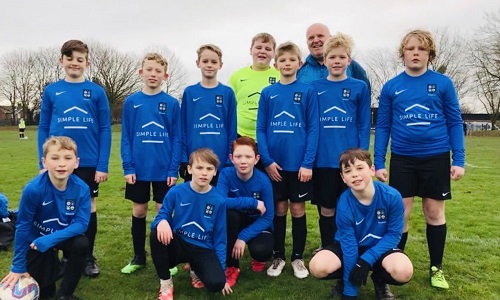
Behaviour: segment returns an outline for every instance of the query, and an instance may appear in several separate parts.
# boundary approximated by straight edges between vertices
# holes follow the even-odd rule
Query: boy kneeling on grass
[[[225,270],[227,238],[226,233],[226,200],[210,183],[217,170],[220,161],[211,149],[201,148],[190,154],[187,170],[192,177],[191,181],[176,186],[170,189],[164,199],[161,209],[151,225],[150,244],[152,258],[157,274],[160,280],[159,300],[172,300],[174,289],[169,269],[180,263],[189,262],[191,270],[192,286],[196,288],[206,287],[211,293],[221,291],[225,295],[233,292],[226,281]]]
[[[58,250],[62,250],[68,258],[62,273],[62,280],[56,300],[77,300],[73,293],[77,286],[85,266],[89,243],[87,238],[84,234],[89,224],[91,205],[91,199],[88,185],[78,177],[72,173],[78,167],[79,161],[76,144],[70,137],[49,137],[42,147],[43,151],[42,164],[47,171],[42,173],[29,182],[25,187],[22,193],[19,208],[14,245],[14,254],[10,273],[1,280],[5,287],[9,285],[12,289],[22,277],[33,277],[38,283],[40,287],[40,299],[52,298],[56,291],[56,282],[59,277],[59,268]]]
[[[316,278],[327,279],[340,279],[334,290],[343,299],[357,299],[358,287],[366,284],[369,271],[373,271],[371,277],[373,281],[377,299],[395,299],[387,284],[402,285],[410,280],[413,274],[413,266],[407,255],[401,250],[397,248],[401,235],[404,219],[404,208],[401,196],[398,191],[380,182],[373,182],[372,177],[375,173],[369,152],[358,148],[352,148],[342,153],[340,159],[341,177],[349,189],[344,192],[339,199],[336,215],[336,222],[338,229],[333,243],[317,253],[311,260],[309,266],[311,274]]]

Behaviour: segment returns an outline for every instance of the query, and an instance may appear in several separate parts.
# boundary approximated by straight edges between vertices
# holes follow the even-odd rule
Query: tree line
[[[484,23],[473,31],[471,37],[466,37],[448,28],[439,28],[432,31],[437,43],[437,56],[430,68],[447,75],[453,80],[459,99],[470,98],[477,101],[491,117],[492,126],[500,119],[500,9],[495,12],[485,13]],[[36,124],[42,94],[45,86],[63,77],[63,71],[57,62],[60,55],[57,47],[34,50],[21,50],[12,52],[0,57],[0,98],[8,100],[13,124],[17,124],[16,111],[21,110],[28,124]],[[141,81],[137,74],[142,56],[132,53],[121,52],[109,45],[96,41],[89,42],[91,64],[87,74],[88,78],[104,87],[107,93],[114,123],[121,119],[121,111],[124,100],[130,94],[140,89]],[[377,107],[381,88],[386,82],[404,69],[402,62],[398,58],[398,49],[379,48],[363,54],[363,59],[372,87],[372,106]],[[169,63],[169,77],[163,87],[164,91],[179,99],[188,82],[186,69],[176,54],[164,46],[148,47],[145,52],[158,52],[165,56]],[[461,101],[461,113],[473,113],[476,107]]]

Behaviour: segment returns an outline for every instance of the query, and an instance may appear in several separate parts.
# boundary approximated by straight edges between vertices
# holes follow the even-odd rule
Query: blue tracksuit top
[[[66,189],[62,191],[56,189],[50,180],[48,172],[44,172],[33,179],[26,185],[22,193],[19,206],[14,245],[14,254],[11,271],[17,273],[27,272],[27,253],[30,248],[30,244],[34,243],[38,251],[43,252],[72,237],[85,233],[90,219],[90,192],[87,184],[75,175],[69,175]]]
[[[87,80],[80,83],[71,83],[64,80],[60,80],[47,86],[44,91],[42,98],[38,131],[39,168],[43,168],[41,161],[43,154],[42,146],[49,136],[67,136],[73,139],[78,146],[79,167],[94,167],[98,171],[107,173],[111,148],[111,124],[109,103],[104,89],[100,86]]]
[[[229,159],[229,155],[232,143],[237,138],[237,133],[236,102],[233,90],[229,87],[220,83],[215,88],[205,88],[199,83],[186,88],[183,95],[181,107],[182,121],[182,162],[187,162],[190,154],[198,148],[211,148],[218,157],[221,162],[218,169],[220,170],[231,163]]]
[[[285,85],[279,82],[263,89],[260,97],[257,120],[257,140],[262,161],[265,167],[275,162],[286,171],[297,172],[301,167],[312,169],[318,146],[318,139],[319,125],[317,93],[313,86],[296,80],[292,83]]]
[[[217,187],[217,189],[223,196],[236,199],[243,197],[251,197],[257,200],[263,201],[266,208],[265,214],[261,216],[259,211],[255,209],[256,204],[250,209],[238,209],[246,214],[250,218],[254,219],[254,222],[238,234],[238,238],[248,243],[252,239],[262,232],[266,230],[270,231],[273,226],[274,210],[274,206],[272,186],[269,177],[258,169],[254,168],[252,177],[246,181],[241,180],[237,175],[236,167],[228,167],[220,172]],[[227,204],[228,209],[231,207]]]
[[[124,175],[135,174],[138,181],[164,181],[169,177],[177,177],[181,153],[181,126],[179,101],[164,92],[153,95],[148,95],[140,91],[128,96],[123,107],[122,122],[121,153]]]
[[[225,198],[213,187],[207,193],[198,193],[192,189],[189,182],[172,187],[168,192],[163,201],[161,209],[151,224],[151,230],[156,229],[160,221],[165,220],[169,223],[173,233],[177,234],[185,241],[200,247],[214,250],[218,258],[222,268],[225,272],[227,238],[226,223],[226,207]]]
[[[370,101],[370,91],[363,81],[348,77],[347,79],[340,81],[331,81],[325,78],[313,82],[312,84],[316,89],[319,102],[319,141],[315,164],[315,167],[322,168],[339,168],[339,161],[341,153],[349,148],[360,147],[366,150],[369,148],[371,116]]]
[[[349,276],[359,257],[364,260],[371,266],[385,253],[390,250],[396,248],[400,240],[404,222],[404,207],[402,198],[399,192],[395,189],[385,184],[378,182],[373,182],[375,189],[375,193],[370,205],[361,204],[349,188],[340,196],[336,212],[336,222],[338,230],[335,236],[335,240],[340,243],[343,252],[344,284],[344,294],[350,296],[357,296],[357,287],[349,281]],[[367,250],[360,256],[358,250],[360,247]]]
[[[382,89],[379,104],[375,135],[374,160],[376,170],[385,168],[385,160],[388,143],[390,138],[392,152],[401,155],[415,157],[426,157],[452,151],[452,165],[464,167],[465,157],[463,126],[458,99],[453,83],[447,76],[428,69],[423,75],[413,77],[403,72],[386,83]]]

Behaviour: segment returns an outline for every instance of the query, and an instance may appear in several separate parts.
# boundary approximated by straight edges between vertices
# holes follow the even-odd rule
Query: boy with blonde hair
[[[234,93],[230,87],[220,83],[217,79],[217,73],[222,67],[222,52],[220,48],[211,44],[206,44],[199,47],[197,51],[197,56],[196,65],[200,69],[202,77],[200,82],[185,89],[183,94],[181,108],[182,136],[182,153],[180,175],[185,181],[189,181],[191,177],[187,171],[187,160],[190,154],[196,149],[206,147],[212,149],[221,160],[221,163],[218,171],[222,170],[226,165],[230,165],[229,155],[232,143],[236,138],[236,102]],[[217,180],[217,174],[213,179],[212,184],[216,186]]]
[[[40,287],[40,299],[52,298],[56,293],[56,282],[59,277],[60,266],[57,251],[62,250],[65,254],[67,259],[62,274],[62,280],[56,299],[61,300],[78,300],[73,295],[84,269],[89,245],[87,238],[84,234],[89,223],[91,202],[88,185],[77,176],[72,174],[79,165],[79,159],[77,155],[77,146],[71,138],[62,136],[58,137],[53,136],[46,140],[42,147],[42,166],[46,171],[31,180],[25,187],[21,196],[17,221],[14,245],[14,254],[10,273],[1,280],[5,287],[13,288],[19,279],[32,276],[38,283]]]
[[[302,63],[299,47],[290,42],[279,45],[277,50],[275,66],[281,74],[281,78],[279,82],[263,89],[259,104],[257,123],[257,138],[262,162],[272,182],[275,208],[274,225],[274,261],[266,273],[270,276],[279,276],[285,265],[285,251],[286,217],[290,200],[290,209],[292,216],[292,227],[293,249],[291,257],[291,263],[296,278],[304,278],[308,276],[308,272],[304,265],[303,256],[306,241],[307,231],[305,209],[305,201],[310,199],[312,195],[312,170],[318,144],[318,101],[316,91],[311,85],[297,81],[296,74]]]
[[[436,56],[436,44],[430,32],[422,30],[414,30],[405,35],[400,45],[399,54],[405,66],[405,71],[390,80],[383,86],[380,97],[375,135],[374,157],[377,178],[384,182],[388,179],[385,161],[389,137],[391,141],[390,184],[402,194],[405,207],[405,223],[399,248],[404,250],[408,235],[408,222],[412,209],[415,195],[422,198],[422,207],[426,222],[426,231],[430,262],[429,270],[431,286],[444,289],[449,289],[442,267],[447,230],[445,214],[445,200],[451,199],[450,179],[457,180],[464,176],[465,155],[463,125],[457,94],[452,81],[447,76],[428,69],[428,65]],[[450,149],[452,153],[450,163]]]
[[[249,136],[256,140],[256,132],[257,112],[262,89],[277,82],[280,78],[280,72],[271,66],[271,62],[275,55],[276,42],[273,36],[268,33],[259,33],[252,38],[250,50],[250,54],[252,57],[252,65],[244,67],[234,72],[229,79],[229,84],[235,92],[237,104],[237,117],[238,115],[237,130],[238,136]],[[264,171],[261,161],[256,166],[262,171]]]
[[[170,188],[176,184],[181,152],[181,136],[180,109],[178,101],[173,97],[162,91],[162,82],[168,78],[167,69],[168,65],[166,60],[158,53],[149,53],[144,57],[139,73],[144,83],[143,89],[127,97],[123,108],[122,121],[121,152],[123,170],[126,183],[125,198],[133,202],[132,225],[131,229],[134,252],[134,256],[130,263],[121,270],[122,273],[130,274],[144,267],[146,262],[145,242],[146,236],[146,219],[151,186],[153,190],[153,199],[156,203],[156,211],[160,209],[163,199]]]
[[[72,138],[79,147],[80,158],[79,167],[73,172],[88,184],[92,199],[90,220],[86,234],[90,244],[86,267],[84,271],[87,276],[93,277],[98,276],[100,272],[93,253],[97,229],[96,201],[99,190],[99,183],[107,181],[108,175],[108,167],[111,148],[111,122],[109,104],[105,90],[100,86],[90,81],[85,79],[84,73],[90,64],[88,56],[89,52],[88,46],[80,40],[69,40],[63,44],[59,61],[65,73],[65,78],[49,85],[45,89],[42,97],[38,133],[39,164],[41,171],[44,171],[42,162],[43,152],[42,147],[47,138],[51,136],[67,136]]]
[[[164,198],[162,207],[151,225],[150,245],[152,258],[160,281],[159,300],[169,300],[173,299],[174,286],[169,269],[183,262],[188,262],[191,268],[192,286],[196,288],[206,287],[210,292],[217,292],[222,291],[223,295],[233,292],[226,280],[225,270],[227,238],[226,233],[226,200],[210,183],[217,170],[219,163],[217,156],[209,148],[200,148],[191,153],[187,169],[192,176],[192,180],[172,188]]]
[[[323,62],[329,73],[327,77],[313,82],[312,84],[317,90],[320,118],[318,151],[316,156],[313,179],[314,191],[314,201],[320,208],[319,226],[321,237],[321,246],[325,247],[333,242],[336,229],[335,222],[335,210],[339,196],[346,189],[346,185],[342,181],[339,164],[339,159],[342,152],[349,148],[358,147],[368,150],[370,137],[370,92],[365,82],[348,76],[347,69],[352,60],[351,56],[353,45],[352,38],[339,32],[326,40],[323,51],[324,57]]]

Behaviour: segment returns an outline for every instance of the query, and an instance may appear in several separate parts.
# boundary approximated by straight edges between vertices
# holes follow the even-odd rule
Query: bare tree
[[[477,84],[477,97],[491,117],[492,130],[495,128],[495,124],[500,118],[500,9],[496,12],[488,13],[485,15],[486,23],[478,28],[475,33],[474,44],[471,51],[473,59],[472,64],[475,70],[475,81]]]
[[[187,72],[185,67],[176,54],[167,47],[159,45],[151,46],[145,49],[145,53],[154,52],[158,53],[165,57],[168,63],[168,71],[169,76],[163,86],[163,90],[167,93],[178,99],[180,101],[184,90],[187,85],[188,79]]]
[[[121,113],[124,101],[126,97],[140,88],[140,80],[137,74],[138,66],[138,62],[135,56],[131,54],[123,53],[119,52],[111,47],[93,40],[89,45],[90,49],[90,62],[89,75],[90,79],[104,88],[107,94],[113,121],[116,122],[121,118]]]
[[[382,87],[388,80],[396,76],[398,73],[402,71],[402,64],[399,62],[397,50],[393,50],[386,48],[378,48],[371,52],[366,58],[367,71],[371,86],[371,94],[372,96],[371,107],[378,107],[378,103]]]

